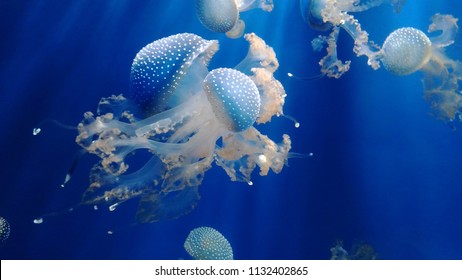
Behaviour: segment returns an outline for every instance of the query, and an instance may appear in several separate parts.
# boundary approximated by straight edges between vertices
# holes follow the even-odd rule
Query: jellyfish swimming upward
[[[245,28],[245,22],[239,17],[241,12],[257,8],[259,8],[270,13],[274,7],[273,0],[196,0],[195,2],[196,14],[201,23],[208,29],[214,32],[221,33],[225,33],[230,38],[238,38],[243,35]]]
[[[245,39],[251,44],[247,56],[235,69],[220,68],[209,71],[207,67],[210,60],[219,49],[218,41],[206,40],[194,34],[185,33],[171,36],[155,41],[141,49],[134,59],[131,70],[131,93],[126,97],[120,95],[101,99],[96,114],[87,112],[78,127],[77,143],[87,151],[98,156],[101,160],[90,171],[90,185],[82,199],[82,204],[108,204],[110,210],[114,210],[119,204],[135,197],[140,198],[135,220],[142,223],[176,218],[192,211],[200,198],[198,190],[206,172],[213,162],[224,169],[232,181],[242,181],[251,184],[251,173],[258,165],[261,175],[267,175],[270,170],[279,173],[290,155],[291,142],[289,136],[284,134],[279,144],[259,132],[253,125],[268,122],[274,116],[282,115],[282,108],[286,94],[281,84],[273,75],[278,67],[278,62],[272,48],[254,34],[246,34]],[[143,166],[132,170],[129,162],[140,154],[149,155]]]
[[[353,50],[357,56],[367,56],[369,65],[374,69],[381,67],[375,58],[375,53],[381,48],[369,40],[369,34],[361,28],[360,24],[351,13],[354,12],[360,12],[385,4],[392,4],[396,12],[400,11],[405,0],[372,0],[368,1],[352,0],[300,0],[300,6],[303,19],[307,22],[310,27],[316,30],[323,31],[332,30],[329,36],[319,36],[312,41],[312,46],[315,51],[321,51],[325,47],[327,54],[320,60],[321,72],[329,77],[339,78],[349,70],[351,61],[341,61],[337,56],[337,40],[341,29],[345,30],[354,41],[354,46]]]

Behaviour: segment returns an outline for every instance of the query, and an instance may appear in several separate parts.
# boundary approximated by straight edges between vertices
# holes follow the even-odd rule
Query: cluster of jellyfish
[[[262,176],[268,174],[269,170],[279,173],[291,155],[291,141],[289,136],[284,134],[280,143],[275,142],[258,131],[253,125],[269,122],[273,116],[281,116],[286,94],[282,85],[273,75],[279,65],[273,49],[254,33],[244,35],[250,46],[247,56],[235,68],[220,68],[209,71],[207,65],[219,48],[218,41],[204,39],[194,34],[182,33],[157,40],[138,51],[131,68],[131,93],[126,97],[121,95],[102,98],[95,114],[87,111],[78,127],[76,142],[88,152],[98,156],[101,160],[90,171],[90,185],[83,195],[82,204],[90,205],[107,204],[112,212],[120,204],[132,198],[140,198],[135,221],[143,223],[176,218],[188,213],[194,209],[200,197],[198,190],[206,172],[214,163],[224,169],[232,181],[242,181],[252,185],[251,174],[258,167]],[[144,150],[151,156],[141,168],[133,170],[127,159]]]
[[[368,65],[375,70],[379,68],[381,62],[386,70],[396,75],[403,76],[419,71],[423,72],[424,97],[430,104],[436,116],[442,120],[450,122],[457,118],[461,119],[462,95],[460,85],[462,78],[462,63],[446,56],[444,52],[446,47],[454,43],[454,39],[458,30],[457,19],[450,15],[435,14],[431,19],[431,23],[428,29],[429,33],[440,32],[439,36],[429,37],[422,31],[411,27],[400,28],[390,33],[381,47],[369,39],[369,34],[361,28],[360,24],[351,13],[364,11],[386,3],[392,4],[396,13],[401,10],[404,0],[374,0],[370,1],[350,0],[300,0],[300,7],[303,18],[313,29],[321,31],[332,30],[328,36],[319,36],[312,41],[312,47],[316,52],[325,49],[327,54],[320,60],[321,72],[328,77],[339,78],[350,69],[350,61],[341,61],[337,56],[337,39],[340,31],[345,30],[354,41],[354,53],[358,56],[366,56]]]
[[[195,34],[184,33],[163,38],[150,43],[138,52],[131,67],[131,90],[127,96],[115,95],[100,100],[96,113],[87,112],[78,126],[77,142],[85,151],[101,158],[90,171],[90,185],[83,195],[81,205],[107,204],[112,212],[122,203],[133,198],[140,199],[135,219],[140,224],[178,218],[192,211],[200,199],[199,188],[206,173],[214,163],[222,168],[232,180],[252,184],[251,175],[258,166],[261,176],[267,175],[270,170],[279,174],[289,157],[297,155],[290,152],[292,140],[284,133],[279,143],[260,133],[254,125],[269,122],[273,117],[282,115],[286,94],[282,85],[273,75],[279,65],[274,50],[254,33],[243,36],[249,43],[248,55],[234,68],[220,68],[209,71],[208,64],[220,47],[217,40],[206,40]],[[462,63],[445,56],[444,49],[453,43],[458,28],[457,19],[450,15],[434,14],[428,32],[441,32],[437,36],[429,38],[423,31],[410,27],[399,28],[388,36],[381,47],[374,43],[351,13],[364,11],[386,3],[392,4],[396,12],[400,11],[405,0],[299,0],[303,19],[313,28],[320,31],[330,31],[329,36],[320,36],[311,41],[315,51],[326,50],[326,54],[319,62],[322,74],[329,77],[339,78],[350,69],[350,61],[342,62],[337,56],[337,39],[342,29],[354,39],[354,53],[358,56],[366,56],[371,67],[378,70],[381,64],[391,73],[402,76],[423,71],[425,96],[440,119],[451,121],[461,116],[462,96],[459,86],[462,76]],[[273,10],[273,0],[195,0],[195,8],[199,21],[209,30],[234,38],[242,37],[246,25],[240,18],[240,12],[258,8],[268,12]],[[233,259],[233,251],[225,237],[213,228],[203,227],[192,230],[183,245],[193,259]],[[331,251],[333,259],[352,259],[377,258],[372,246],[358,246],[351,255],[338,243]],[[149,158],[139,169],[129,165],[130,159],[145,151],[150,154]],[[5,241],[9,234],[9,223],[0,217],[0,241]],[[44,221],[40,217],[35,223]]]

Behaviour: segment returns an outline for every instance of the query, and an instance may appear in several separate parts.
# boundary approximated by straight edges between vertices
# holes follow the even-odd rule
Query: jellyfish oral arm
[[[441,31],[440,35],[434,37],[430,37],[431,42],[433,47],[439,48],[443,48],[448,46],[454,43],[455,37],[458,31],[458,24],[457,26],[458,19],[453,17],[452,15],[435,14],[432,18],[432,22],[428,28],[428,32],[432,33],[433,32]]]

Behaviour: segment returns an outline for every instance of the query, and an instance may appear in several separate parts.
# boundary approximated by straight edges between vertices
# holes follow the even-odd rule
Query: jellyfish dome
[[[441,31],[440,35],[430,38],[423,32],[417,29],[409,27],[398,29],[394,31],[386,38],[379,55],[381,61],[386,69],[392,73],[398,75],[408,75],[418,71],[423,72],[424,76],[423,84],[424,84],[425,99],[430,103],[437,116],[442,119],[448,121],[453,121],[456,116],[460,116],[462,105],[462,95],[459,84],[462,79],[462,64],[459,60],[454,60],[446,56],[444,52],[445,47],[453,44],[458,29],[457,22],[459,20],[450,15],[435,14],[432,18],[432,23],[429,28],[429,32]]]
[[[233,251],[231,246],[227,239],[218,231],[210,227],[200,227],[191,231],[188,236],[183,246],[190,256],[197,260],[233,260]]]
[[[9,237],[10,233],[10,226],[8,221],[2,217],[0,217],[0,244],[1,244],[6,241]]]
[[[196,35],[185,33],[171,36],[155,41],[140,50],[133,61],[131,77],[132,91],[128,98],[121,95],[101,99],[96,114],[87,111],[78,127],[77,143],[90,153],[97,155],[101,159],[90,171],[90,185],[82,199],[82,204],[108,204],[112,212],[123,202],[133,198],[140,198],[136,218],[137,222],[154,222],[164,219],[174,219],[192,211],[200,198],[198,189],[206,173],[214,162],[226,171],[231,180],[252,183],[251,176],[254,169],[259,167],[261,176],[267,175],[270,169],[276,173],[280,172],[290,156],[291,141],[288,135],[283,134],[281,143],[276,143],[255,128],[255,124],[269,122],[273,116],[280,116],[286,95],[281,83],[272,76],[279,66],[273,49],[255,34],[248,34],[244,37],[250,44],[249,52],[243,61],[235,68],[220,68],[208,71],[208,62],[218,49],[218,42],[206,40]],[[145,157],[147,153],[149,158],[138,169],[130,163]]]
[[[196,0],[195,5],[197,16],[200,22],[208,29],[214,32],[220,33],[224,33],[231,38],[238,38],[242,36],[245,28],[245,24],[243,20],[239,19],[239,13],[245,11],[257,8],[270,12],[273,8],[273,0]]]
[[[387,70],[397,75],[408,75],[420,69],[423,65],[427,63],[431,55],[431,43],[428,37],[420,30],[413,28],[401,28],[392,32],[386,39],[382,47],[383,57],[382,62]]]
[[[405,0],[380,0],[368,1],[346,0],[300,0],[300,7],[302,16],[311,28],[322,31],[332,30],[329,36],[319,36],[312,41],[312,46],[315,51],[320,51],[325,48],[327,54],[320,60],[321,72],[329,77],[340,78],[343,74],[349,70],[351,61],[341,61],[337,56],[337,42],[340,30],[344,29],[354,41],[354,46],[353,51],[358,56],[367,56],[369,65],[374,69],[378,69],[380,67],[377,55],[380,48],[373,42],[369,40],[369,35],[361,26],[359,22],[351,13],[364,11],[381,5],[387,3],[393,5],[395,11],[399,12]]]
[[[218,42],[205,40],[196,35],[188,33],[184,33],[167,37],[161,40],[157,40],[141,49],[136,56],[132,64],[130,77],[131,83],[131,91],[128,97],[135,102],[143,109],[149,112],[156,113],[174,105],[169,103],[173,94],[190,67],[201,68],[205,71],[209,61],[218,49]],[[201,71],[201,69],[191,69],[191,71]]]

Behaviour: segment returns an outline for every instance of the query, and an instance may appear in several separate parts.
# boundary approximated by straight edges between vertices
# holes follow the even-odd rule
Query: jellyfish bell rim
[[[332,28],[332,24],[328,22],[324,22],[321,13],[322,9],[326,6],[326,0],[300,0],[300,10],[303,18],[306,23],[313,29],[319,31],[326,31]]]

